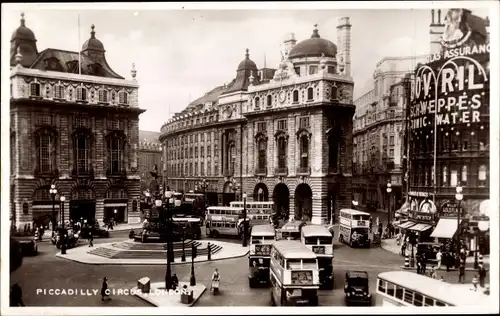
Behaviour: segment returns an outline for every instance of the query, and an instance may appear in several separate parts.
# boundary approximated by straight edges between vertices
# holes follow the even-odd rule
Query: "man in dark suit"
[[[483,287],[485,286],[485,280],[487,271],[484,266],[483,264],[480,264],[478,269],[479,281],[480,286]]]

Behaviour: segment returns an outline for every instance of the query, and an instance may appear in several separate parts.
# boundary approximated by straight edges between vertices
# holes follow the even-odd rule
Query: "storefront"
[[[408,212],[408,222],[404,223],[403,229],[410,233],[415,235],[417,242],[422,242],[431,241],[430,237],[432,230],[436,223],[436,211],[437,209],[434,203],[430,198],[429,194],[422,192],[410,192],[408,203],[409,207]]]
[[[456,201],[446,200],[441,204],[439,215],[439,219],[437,224],[431,235],[432,238],[437,238],[436,242],[445,243],[454,238],[455,235],[459,226],[458,216],[458,210],[460,209],[460,224],[462,224],[467,212],[463,206],[464,205],[460,205],[460,208]]]

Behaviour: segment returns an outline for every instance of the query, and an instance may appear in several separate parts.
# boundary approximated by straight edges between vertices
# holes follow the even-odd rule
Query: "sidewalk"
[[[184,282],[180,281],[179,284],[179,289],[183,288],[184,285],[186,285],[188,289],[193,291],[193,299],[191,303],[185,304],[181,302],[181,294],[177,291],[173,291],[170,293],[165,292],[165,282],[150,282],[150,293],[141,293],[136,286],[130,290],[138,297],[158,307],[188,307],[193,306],[206,290],[206,286],[202,284],[198,283],[194,286],[190,286],[189,282]]]
[[[113,227],[114,228],[109,230],[110,232],[115,231],[123,231],[133,229],[138,229],[142,228],[142,223],[137,223],[133,224],[118,224]],[[105,229],[104,226],[103,229]]]
[[[381,242],[381,248],[389,252],[400,255],[401,250],[401,246],[397,245],[396,238],[393,238],[389,239],[383,239]],[[466,258],[466,264],[474,265],[474,260],[475,260],[473,256],[470,256]],[[483,258],[483,263],[489,265],[490,261],[490,259],[489,255],[484,255]],[[477,270],[472,267],[466,267],[466,270],[470,271],[474,271]],[[405,258],[402,255],[401,258],[402,266],[404,267]],[[440,270],[446,270],[446,267],[441,266]],[[416,267],[412,268],[405,268],[408,269],[416,269]],[[407,253],[409,252],[407,249]]]
[[[85,264],[104,265],[165,265],[165,259],[146,259],[142,258],[118,259],[108,258],[88,253],[88,252],[97,248],[105,248],[105,250],[114,251],[123,251],[123,249],[114,247],[117,242],[108,243],[98,244],[93,247],[88,247],[87,244],[71,249],[67,249],[67,254],[63,255],[59,252],[54,256]],[[211,255],[211,261],[236,258],[246,256],[249,251],[249,247],[243,247],[239,244],[220,241],[216,241],[210,240],[211,245],[219,245],[222,249],[216,253]],[[180,258],[176,258],[176,261],[171,263],[174,265],[191,263],[191,257],[186,256],[186,262],[181,262]],[[195,258],[194,262],[201,262],[208,261],[208,255],[200,255]],[[201,244],[205,244],[209,241],[201,240]]]

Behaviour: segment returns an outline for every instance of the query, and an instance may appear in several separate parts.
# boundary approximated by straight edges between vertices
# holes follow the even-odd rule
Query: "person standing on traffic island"
[[[479,281],[479,285],[482,287],[486,286],[485,285],[485,281],[487,270],[485,269],[483,264],[480,264],[479,267],[478,271]]]
[[[104,301],[106,297],[108,300],[112,300],[111,299],[109,295],[109,292],[107,280],[107,277],[104,277],[101,289],[101,293],[102,301]]]
[[[91,231],[89,231],[89,235],[88,239],[89,243],[89,247],[93,247],[93,236]]]
[[[439,270],[441,266],[442,260],[442,254],[440,248],[436,254],[437,265],[436,269]]]
[[[461,261],[459,268],[459,282],[462,283],[464,282],[465,276],[465,264],[462,262]]]

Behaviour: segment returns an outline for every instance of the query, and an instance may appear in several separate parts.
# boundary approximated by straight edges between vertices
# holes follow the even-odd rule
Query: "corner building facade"
[[[132,80],[127,80],[114,72],[106,62],[104,45],[96,38],[93,25],[90,38],[84,43],[80,53],[49,48],[38,52],[34,33],[26,26],[23,16],[20,27],[13,33],[11,40],[11,64],[10,81],[11,85],[10,114],[11,207],[10,211],[12,224],[21,229],[27,224],[48,225],[52,218],[53,201],[48,189],[54,184],[58,192],[55,198],[55,220],[60,221],[63,208],[65,220],[103,220],[113,217],[119,222],[138,222],[140,218],[138,209],[140,185],[137,170],[137,153],[139,116],[143,111],[138,108],[138,84],[135,79],[136,71],[132,70]],[[61,196],[65,197],[64,206],[60,201]]]
[[[160,139],[166,149],[163,154],[169,187],[181,190],[197,189],[198,181],[203,178],[209,183],[206,191],[210,204],[228,204],[231,199],[241,199],[241,193],[248,193],[248,200],[274,200],[277,211],[287,217],[310,220],[314,223],[322,224],[330,222],[337,209],[350,206],[352,199],[351,185],[352,153],[353,82],[350,76],[350,24],[348,18],[342,18],[337,28],[337,45],[328,40],[321,38],[316,27],[310,39],[297,43],[292,32],[287,36],[282,53],[283,58],[277,69],[258,69],[247,53],[245,59],[238,65],[236,77],[229,85],[217,88],[189,105],[187,109],[175,116],[162,127]]]

